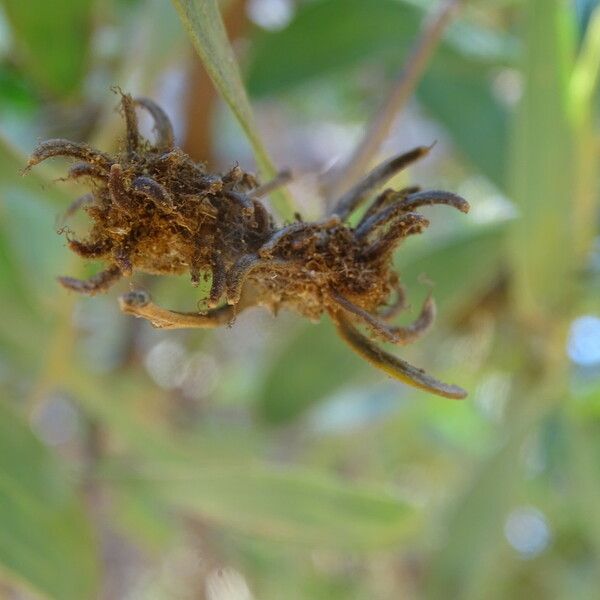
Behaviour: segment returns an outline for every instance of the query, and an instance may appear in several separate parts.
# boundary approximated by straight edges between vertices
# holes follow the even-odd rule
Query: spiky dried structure
[[[166,114],[151,100],[122,95],[121,107],[127,130],[125,147],[122,153],[113,157],[83,144],[57,139],[40,143],[31,155],[27,169],[53,156],[65,156],[78,160],[69,170],[69,178],[88,178],[93,190],[73,203],[70,213],[82,206],[94,223],[86,240],[69,239],[70,248],[84,258],[104,259],[108,267],[88,280],[60,277],[63,286],[86,295],[106,291],[115,281],[136,271],[154,274],[189,273],[194,285],[204,276],[211,275],[211,287],[205,313],[180,313],[158,307],[144,291],[129,292],[119,299],[125,312],[149,319],[157,328],[214,327],[230,322],[236,313],[251,305],[263,305],[275,312],[286,307],[316,321],[327,311],[350,346],[376,366],[402,381],[443,396],[457,398],[466,396],[462,388],[444,384],[381,349],[357,330],[355,324],[364,325],[374,338],[400,345],[411,343],[428,331],[435,317],[435,303],[428,297],[415,323],[404,327],[390,325],[390,320],[405,307],[404,291],[392,266],[392,254],[404,238],[423,231],[430,222],[414,210],[424,205],[447,204],[467,213],[468,203],[454,193],[407,188],[397,191],[388,189],[377,196],[355,228],[346,223],[350,214],[395,173],[425,155],[430,149],[423,146],[382,164],[336,202],[331,212],[322,220],[313,223],[300,220],[279,228],[259,199],[285,180],[285,176],[260,187],[254,178],[236,166],[224,175],[211,174],[174,145],[173,131]],[[139,136],[135,107],[146,109],[154,119],[157,138],[153,144]]]

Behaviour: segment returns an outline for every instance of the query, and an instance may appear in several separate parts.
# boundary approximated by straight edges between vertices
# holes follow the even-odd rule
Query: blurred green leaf
[[[499,102],[493,93],[491,69],[488,64],[473,61],[451,48],[445,47],[434,59],[418,90],[417,96],[429,113],[443,125],[460,151],[464,154],[467,159],[501,189],[505,189],[507,184],[508,134],[509,117],[508,112]]]
[[[155,492],[181,509],[198,517],[241,533],[291,543],[356,551],[388,546],[400,542],[414,526],[414,514],[409,507],[384,490],[375,490],[339,481],[321,474],[294,470],[276,470],[258,466],[238,467],[223,467],[187,470],[154,479]]]
[[[276,171],[258,132],[246,91],[240,75],[236,59],[230,44],[216,0],[172,0],[186,30],[215,86],[236,117],[252,146],[258,166],[266,179],[272,178]],[[287,192],[281,191],[272,194],[273,205],[283,218],[290,219],[293,215],[293,204]]]
[[[49,286],[55,285],[55,279],[65,258],[64,240],[56,234],[55,226],[59,210],[64,210],[69,204],[71,200],[58,186],[43,177],[39,172],[29,173],[24,177],[20,174],[26,163],[26,158],[21,156],[9,143],[0,136],[0,228],[10,247],[10,253],[18,260],[22,277],[36,298],[43,298]]]
[[[144,485],[139,485],[135,482],[126,481],[121,486],[119,481],[111,486],[112,498],[111,504],[113,508],[116,522],[127,534],[142,542],[144,546],[158,552],[169,545],[178,533],[178,525],[177,520],[165,503],[160,501],[154,493],[149,493],[148,487]]]
[[[64,251],[62,247],[64,243],[56,234],[54,225],[59,205],[66,206],[69,200],[60,190],[37,172],[23,178],[20,173],[27,161],[0,134],[0,281],[0,303],[4,315],[0,322],[0,338],[13,349],[12,357],[21,360],[27,356],[31,366],[36,363],[35,358],[39,351],[39,344],[43,342],[44,328],[48,315],[44,313],[48,306],[48,286],[55,286],[55,277],[63,261]]]
[[[54,459],[35,437],[24,422],[4,403],[0,401],[0,566],[12,576],[50,598],[58,600],[78,600],[96,597],[98,579],[96,551],[92,531],[72,486]]]
[[[0,63],[0,97],[1,107],[3,110],[10,109],[24,112],[31,111],[37,106],[35,94],[29,81],[26,77],[23,72],[19,71],[14,65],[5,63]]]
[[[166,420],[160,404],[151,403],[155,390],[147,379],[124,377],[113,380],[109,378],[94,377],[81,371],[73,371],[64,385],[73,395],[87,413],[91,415],[127,444],[129,451],[146,460],[183,464],[191,463],[206,465],[239,463],[252,460],[255,449],[251,435],[237,435],[233,427],[226,431],[174,431]]]
[[[283,91],[335,71],[342,69],[389,50],[396,50],[401,56],[419,29],[421,11],[394,0],[380,0],[376,2],[365,2],[361,0],[327,0],[306,3],[301,6],[291,24],[282,31],[263,33],[257,37],[253,49],[253,59],[249,66],[247,78],[250,93],[258,97]]]
[[[570,107],[576,124],[587,123],[592,106],[592,101],[600,80],[600,6],[591,15],[588,31],[583,41],[581,50],[575,63],[570,83]]]
[[[338,336],[334,327],[328,319],[324,318],[318,325],[302,325],[295,335],[290,336],[268,368],[262,389],[259,394],[256,408],[260,418],[270,424],[283,424],[298,417],[317,402],[344,385],[350,385],[356,377],[371,368],[350,350]]]
[[[571,218],[574,181],[574,150],[571,127],[569,120],[568,88],[573,65],[574,22],[573,15],[564,3],[556,0],[534,0],[525,5],[526,21],[524,61],[524,95],[520,104],[514,131],[514,151],[512,155],[512,181],[513,195],[520,211],[519,218],[513,221],[510,247],[516,304],[521,314],[539,318],[540,310],[553,311],[563,306],[571,286],[566,284],[575,273],[573,232]]]
[[[43,88],[59,95],[67,95],[77,91],[87,69],[91,19],[92,0],[54,0],[50,2],[43,0],[30,0],[23,2],[16,0],[4,0],[4,8],[14,31],[18,56],[34,80]]]

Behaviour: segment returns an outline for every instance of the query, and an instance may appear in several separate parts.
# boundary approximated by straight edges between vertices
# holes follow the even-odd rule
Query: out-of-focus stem
[[[439,42],[446,27],[465,0],[445,0],[437,10],[425,19],[421,34],[415,42],[404,67],[401,71],[383,105],[377,112],[360,143],[347,163],[342,167],[333,171],[324,183],[324,190],[328,198],[335,198],[355,183],[364,172],[388,134],[396,116],[406,105],[425,70]]]

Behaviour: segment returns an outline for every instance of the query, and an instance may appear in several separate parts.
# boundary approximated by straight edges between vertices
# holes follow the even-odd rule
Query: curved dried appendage
[[[135,104],[145,109],[152,117],[154,121],[154,128],[156,132],[156,141],[154,145],[158,150],[163,150],[168,151],[174,148],[175,142],[173,128],[170,120],[164,111],[156,103],[149,99],[144,97],[138,97],[133,100]]]
[[[236,305],[240,300],[244,284],[248,276],[252,271],[261,266],[270,262],[255,254],[248,254],[241,257],[233,266],[227,274],[226,281],[226,300],[229,305]]]
[[[131,258],[131,251],[129,241],[126,237],[121,244],[114,248],[112,256],[114,263],[118,266],[121,271],[123,276],[130,277],[133,271],[133,266]]]
[[[273,229],[273,224],[272,219],[269,213],[261,202],[253,198],[254,214],[254,220],[253,227],[256,229],[257,233],[265,233]]]
[[[88,177],[94,179],[98,179],[105,182],[108,177],[108,173],[97,165],[95,165],[83,162],[77,162],[69,168],[66,179],[72,179],[76,180],[84,177]]]
[[[34,166],[50,158],[60,156],[78,159],[86,163],[97,166],[105,171],[109,170],[114,161],[109,155],[94,149],[86,144],[73,142],[65,139],[56,138],[42,142],[36,146],[32,153],[24,170],[24,173]]]
[[[366,220],[379,212],[393,202],[404,198],[421,190],[420,186],[410,186],[399,190],[387,189],[377,196],[365,212],[356,227],[356,228],[360,228]]]
[[[387,232],[379,239],[364,249],[361,253],[362,258],[367,261],[378,259],[390,254],[402,240],[409,236],[422,233],[429,225],[429,221],[423,216],[416,213],[406,213],[390,224]]]
[[[290,182],[292,179],[292,173],[287,169],[276,174],[274,178],[266,183],[255,188],[248,193],[249,197],[253,199],[258,199],[267,195]]]
[[[391,326],[386,323],[367,311],[357,306],[344,297],[332,291],[329,295],[332,300],[341,308],[346,312],[359,318],[376,335],[384,341],[402,346],[410,344],[417,341],[425,335],[429,331],[435,320],[436,314],[436,306],[432,297],[428,296],[423,305],[419,316],[414,322],[407,326]]]
[[[242,170],[237,162],[230,170],[221,177],[221,181],[227,188],[232,189],[236,188],[241,190],[245,193],[258,187],[258,183],[253,175]]]
[[[330,213],[338,215],[344,221],[372,192],[400,171],[428,154],[432,146],[427,147],[418,147],[406,153],[391,159],[372,170],[365,178],[338,199]]]
[[[143,194],[146,198],[154,203],[157,207],[170,213],[174,208],[173,199],[167,190],[160,184],[150,177],[140,176],[133,179],[132,186],[134,190]]]
[[[295,222],[274,232],[267,242],[263,244],[258,251],[258,255],[262,258],[266,258],[272,255],[281,241],[292,235],[308,230],[315,229],[315,223],[303,222]]]
[[[123,276],[118,266],[111,266],[86,280],[82,280],[70,277],[59,277],[58,281],[66,288],[85,295],[93,295],[101,292],[105,292]]]
[[[250,216],[254,213],[254,209],[255,205],[251,198],[247,194],[230,190],[224,190],[223,193],[227,198],[233,201],[237,204],[239,204],[242,209],[243,214]]]
[[[258,251],[259,256],[263,258],[271,256],[275,251],[281,242],[290,236],[307,231],[321,231],[334,228],[340,225],[341,221],[336,214],[322,221],[316,222],[296,222],[276,231],[269,239]]]
[[[469,204],[465,199],[458,195],[450,192],[434,190],[428,190],[411,194],[399,201],[398,205],[408,212],[423,206],[436,205],[444,205],[451,206],[464,213],[468,213],[470,208]]]
[[[244,286],[249,275],[255,270],[268,265],[269,271],[285,271],[289,265],[289,261],[283,260],[264,259],[255,254],[247,254],[240,258],[227,273],[226,292],[227,303],[231,305],[235,305],[239,304],[244,292]]]
[[[108,240],[98,241],[94,243],[86,243],[76,240],[69,240],[68,245],[70,249],[81,257],[91,259],[103,258],[111,251],[112,243]]]
[[[139,149],[140,143],[140,136],[137,117],[135,110],[134,102],[131,96],[118,90],[121,95],[121,109],[126,125],[126,147],[128,155],[132,155]]]
[[[212,257],[211,261],[212,271],[212,282],[207,304],[209,308],[215,308],[219,304],[227,286],[227,280],[224,261],[219,252],[215,252]]]
[[[403,285],[397,280],[390,282],[396,294],[396,297],[394,301],[383,309],[378,312],[378,316],[386,321],[394,318],[409,307],[407,300],[406,291]]]
[[[404,200],[396,202],[374,214],[365,220],[355,228],[354,232],[357,239],[363,239],[375,233],[379,229],[393,223],[395,227],[396,224],[405,221],[405,217],[412,215],[411,219],[418,219],[427,220],[423,216],[417,213],[407,211],[404,205]]]
[[[172,329],[191,328],[210,329],[225,325],[232,321],[240,310],[247,307],[224,306],[206,313],[191,313],[172,311],[161,307],[153,303],[149,294],[141,290],[137,290],[122,295],[119,299],[120,308],[124,313],[149,320],[155,328]]]
[[[131,213],[133,209],[133,201],[131,197],[127,192],[124,186],[121,165],[117,164],[113,164],[110,169],[110,173],[108,183],[108,187],[112,202],[126,213]]]
[[[385,372],[392,377],[409,385],[440,396],[453,399],[462,399],[467,396],[467,392],[458,386],[444,383],[429,375],[423,370],[413,366],[401,359],[384,351],[364,336],[342,315],[335,312],[330,312],[339,333],[352,349],[374,366]]]

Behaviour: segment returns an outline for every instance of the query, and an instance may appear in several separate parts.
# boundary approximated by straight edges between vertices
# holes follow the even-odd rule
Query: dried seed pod
[[[167,115],[152,100],[121,94],[121,110],[126,122],[125,151],[113,157],[81,143],[58,140],[43,142],[33,151],[27,169],[53,156],[66,156],[79,161],[70,169],[69,178],[89,177],[93,191],[74,204],[72,211],[84,205],[93,223],[86,240],[69,240],[70,249],[85,258],[100,258],[107,263],[105,270],[86,281],[65,277],[58,280],[67,288],[87,295],[105,291],[120,278],[138,272],[157,274],[188,273],[196,286],[203,274],[211,274],[212,282],[205,313],[180,313],[156,306],[145,291],[130,292],[120,298],[122,311],[150,320],[154,326],[165,328],[217,327],[232,321],[237,313],[250,306],[263,305],[275,312],[286,307],[314,321],[326,313],[333,319],[342,338],[361,356],[393,377],[427,391],[450,398],[463,398],[467,393],[456,386],[444,384],[378,347],[371,339],[359,332],[356,325],[363,325],[373,337],[400,345],[414,342],[429,330],[435,317],[435,304],[429,296],[414,324],[402,327],[390,325],[389,320],[406,307],[404,289],[392,267],[392,251],[408,236],[423,232],[430,222],[414,210],[424,205],[443,204],[467,213],[469,204],[453,193],[406,188],[398,191],[387,190],[376,197],[356,228],[346,222],[351,213],[394,174],[429,153],[430,147],[417,148],[376,168],[338,200],[330,214],[315,222],[298,221],[279,228],[259,199],[290,178],[286,172],[262,186],[236,165],[225,175],[211,174],[174,145],[173,131]],[[157,134],[155,143],[143,139],[137,128],[136,106],[146,109],[154,120]]]

